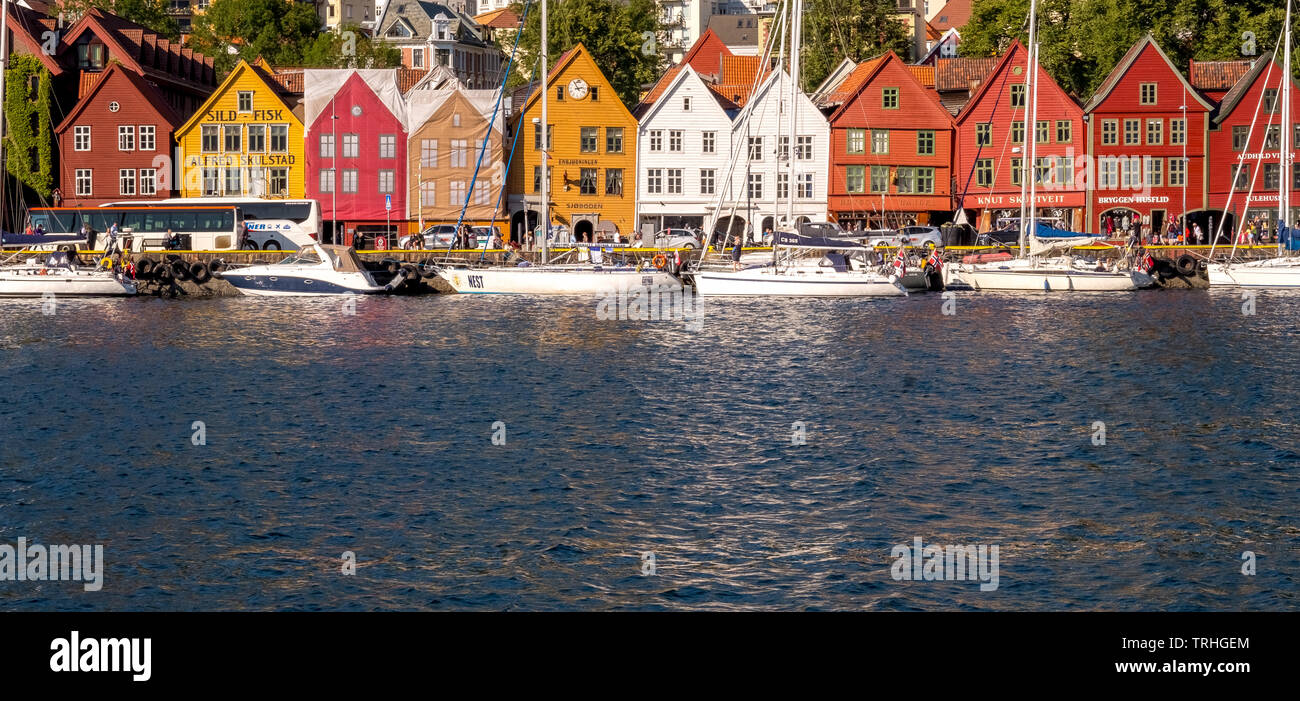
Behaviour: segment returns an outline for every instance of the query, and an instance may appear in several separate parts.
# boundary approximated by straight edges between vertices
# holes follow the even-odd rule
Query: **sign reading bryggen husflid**
[[[300,118],[286,99],[287,94],[271,76],[270,67],[261,62],[255,66],[241,61],[217,90],[176,133],[181,161],[181,192],[184,197],[219,196],[249,196],[271,198],[301,198],[304,194],[303,128]]]

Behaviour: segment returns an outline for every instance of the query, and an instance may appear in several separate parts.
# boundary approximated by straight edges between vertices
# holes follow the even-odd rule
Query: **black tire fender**
[[[189,268],[189,274],[196,283],[201,285],[209,281],[212,277],[207,265],[200,261],[195,261]]]
[[[1198,266],[1195,257],[1189,254],[1183,254],[1177,260],[1175,264],[1175,268],[1180,275],[1188,276],[1195,275]]]

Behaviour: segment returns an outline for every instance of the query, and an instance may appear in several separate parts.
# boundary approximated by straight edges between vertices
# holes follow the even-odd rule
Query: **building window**
[[[763,195],[763,174],[759,173],[750,173],[748,176],[748,181],[747,194],[750,199],[762,199]]]
[[[1280,149],[1280,125],[1269,125],[1265,131],[1264,148],[1268,150]]]
[[[910,194],[916,192],[915,187],[915,172],[917,169],[909,167],[898,167],[895,174],[896,188],[897,192]]]
[[[605,192],[606,195],[619,196],[623,196],[623,169],[605,169],[605,175],[606,179]]]
[[[227,167],[224,173],[224,190],[226,195],[237,195],[242,194],[242,170],[237,167]]]
[[[1072,143],[1072,122],[1069,120],[1056,120],[1056,139],[1057,143]]]
[[[872,154],[889,154],[889,131],[884,129],[872,129],[872,143],[871,150]]]
[[[382,194],[390,194],[395,192],[395,175],[396,171],[392,169],[382,169],[378,171],[378,192]]]
[[[203,190],[204,196],[218,196],[221,194],[220,183],[220,169],[213,167],[205,167],[202,172]]]
[[[589,98],[592,102],[599,101],[599,86],[589,86]]]
[[[119,126],[118,128],[119,146],[118,144],[119,151],[135,151],[135,130],[134,126]]]
[[[424,68],[425,55],[423,48],[412,48],[412,68]]]
[[[1073,186],[1073,170],[1071,160],[1064,157],[1055,158],[1056,180],[1056,184],[1064,186]]]
[[[849,128],[846,134],[846,153],[852,155],[865,154],[865,129],[859,128]]]
[[[1232,187],[1235,189],[1244,189],[1249,187],[1249,164],[1238,164],[1233,166],[1234,172],[1230,177],[1233,183]]]
[[[237,111],[241,113],[253,112],[253,91],[237,91]]]
[[[541,187],[541,166],[533,166],[533,185],[532,192],[536,193],[540,193]]]
[[[1186,161],[1180,157],[1169,158],[1168,167],[1168,178],[1170,186],[1186,186]]]
[[[796,147],[795,156],[796,160],[805,161],[809,161],[813,159],[813,136],[796,136]]]
[[[652,152],[662,152],[662,131],[658,130],[651,130],[649,133],[649,150]]]
[[[1011,142],[1019,144],[1024,142],[1025,126],[1023,120],[1016,120],[1011,123],[1011,127],[1010,138]]]
[[[748,139],[748,155],[750,161],[763,161],[763,137],[760,136],[756,137],[750,136]],[[761,190],[761,182],[760,187]]]
[[[976,141],[976,145],[981,147],[991,145],[992,123],[978,123],[975,125]]]
[[[451,151],[450,168],[468,168],[468,140],[464,139],[453,139],[450,143]]]
[[[777,157],[779,161],[786,161],[789,157],[789,136],[779,136],[778,140]]]
[[[683,171],[680,169],[667,169],[667,194],[682,194],[682,178]]]
[[[271,168],[269,171],[270,175],[269,182],[269,194],[275,196],[284,196],[288,194],[288,168]]]
[[[333,169],[321,169],[319,176],[319,191],[322,193],[330,193],[334,192],[334,187],[335,181]]]
[[[1044,185],[1048,184],[1053,175],[1054,157],[1039,157],[1035,159],[1035,182],[1040,185]]]
[[[139,139],[139,151],[156,151],[156,133],[154,125],[142,125],[138,127]]]
[[[564,100],[565,90],[563,86],[556,88],[556,101],[561,102]]]
[[[422,168],[437,168],[438,162],[438,139],[421,139],[421,160],[420,164]]]
[[[679,153],[683,151],[683,131],[679,130],[669,131],[669,151]]]
[[[1157,102],[1157,83],[1142,83],[1140,86],[1140,105],[1155,105]]]
[[[1263,107],[1264,111],[1271,114],[1278,112],[1279,104],[1279,90],[1276,88],[1265,88],[1263,91]]]
[[[91,126],[76,126],[74,129],[74,151],[91,151]]]
[[[119,194],[125,196],[134,196],[136,188],[135,169],[119,169]]]
[[[935,155],[935,132],[932,130],[922,130],[917,132],[917,155]]]
[[[710,131],[702,132],[702,152],[707,154],[716,153],[716,132]]]
[[[864,193],[866,188],[865,177],[865,166],[857,165],[846,166],[845,181],[846,192],[850,194],[855,194]]]
[[[422,207],[431,207],[436,205],[436,181],[426,181],[420,183],[420,203]]]
[[[1280,164],[1272,164],[1266,163],[1262,165],[1263,171],[1262,170],[1263,179],[1262,188],[1266,191],[1274,191],[1279,189],[1280,181]]]
[[[1126,119],[1124,122],[1124,141],[1125,145],[1140,145],[1141,141],[1141,120],[1137,119]]]
[[[223,125],[224,145],[224,151],[227,153],[238,153],[242,152],[242,131],[241,126],[237,125]]]
[[[323,133],[319,135],[320,155],[321,158],[333,158],[335,154],[335,150],[334,145],[335,143],[333,134]]]
[[[598,127],[585,127],[580,127],[580,151],[583,153],[596,153],[598,150]]]
[[[682,108],[685,113],[691,111],[691,98],[688,96],[684,96],[682,100]]]
[[[273,153],[286,153],[288,150],[288,139],[289,129],[288,125],[270,125],[270,151]]]
[[[341,156],[344,158],[359,158],[359,134],[353,133],[344,133],[342,140],[342,151]]]
[[[1144,157],[1145,163],[1146,186],[1157,187],[1163,186],[1163,159],[1156,157],[1149,157]]]
[[[1103,157],[1098,159],[1099,185],[1099,189],[1115,189],[1118,185],[1118,160],[1114,157]]]
[[[623,128],[619,127],[606,127],[606,153],[623,153]]]
[[[916,192],[920,194],[934,194],[935,169],[931,167],[915,168],[916,186]]]
[[[392,134],[381,134],[379,137],[379,158],[396,158],[396,136]]]
[[[776,196],[778,200],[785,200],[789,198],[789,183],[788,174],[783,172],[777,173]]]
[[[1142,185],[1141,161],[1140,157],[1124,157],[1120,159],[1120,174],[1121,188],[1126,189],[1140,189]]]
[[[811,173],[802,173],[797,175],[796,180],[796,197],[803,199],[811,199],[814,195],[814,175]]]
[[[993,158],[981,158],[976,160],[976,183],[978,187],[992,187],[994,179]]]
[[[1159,119],[1148,119],[1146,123],[1146,139],[1148,145],[1161,145],[1163,141],[1163,120]]]
[[[662,169],[647,169],[646,190],[648,194],[662,194],[663,187],[662,178]]]
[[[1012,84],[1010,87],[1010,105],[1012,109],[1024,109],[1026,101],[1026,84]]]
[[[899,109],[899,88],[895,87],[887,87],[882,89],[882,109]]]
[[[1113,119],[1102,120],[1101,127],[1102,145],[1118,145],[1118,121]]]
[[[143,196],[151,196],[156,195],[157,187],[156,169],[141,169],[139,179],[139,194]]]
[[[1186,139],[1186,121],[1183,119],[1170,119],[1170,138],[1169,143],[1172,145],[1181,145],[1185,143]]]
[[[1046,120],[1041,120],[1036,122],[1036,128],[1035,135],[1036,143],[1043,144],[1050,143],[1050,122]]]
[[[344,169],[342,172],[341,192],[347,194],[355,194],[358,190],[358,171],[355,169]]]
[[[491,196],[491,191],[487,180],[475,180],[473,192],[475,205],[486,205],[490,204]]]
[[[1232,128],[1232,151],[1242,151],[1246,148],[1249,131],[1247,126],[1241,125],[1234,125]]]
[[[93,195],[92,180],[92,169],[75,169],[75,183],[76,195],[82,197],[88,197]]]
[[[871,193],[888,193],[889,181],[890,170],[888,166],[876,166],[872,165],[870,173],[871,180],[870,182]]]
[[[700,169],[700,194],[705,195],[710,195],[715,194],[715,169]]]
[[[451,181],[449,188],[449,195],[451,203],[455,205],[462,205],[468,203],[467,192],[467,185],[465,181]]]
[[[1010,184],[1014,186],[1018,186],[1022,184],[1022,179],[1024,159],[1020,157],[1010,158]]]
[[[266,149],[266,125],[259,125],[249,124],[247,127],[247,151],[250,153],[264,153]],[[141,137],[143,149],[143,132]]]

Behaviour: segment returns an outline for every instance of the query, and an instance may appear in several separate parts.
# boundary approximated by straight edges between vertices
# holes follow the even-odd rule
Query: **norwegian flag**
[[[674,250],[674,261],[676,266],[680,268],[681,264],[681,258],[680,249]]]
[[[893,265],[895,274],[901,278],[906,272],[907,257],[904,248],[900,246],[894,259],[892,265]]]
[[[938,248],[933,248],[925,264],[931,267],[937,272],[941,270],[943,265],[942,258],[939,252]]]

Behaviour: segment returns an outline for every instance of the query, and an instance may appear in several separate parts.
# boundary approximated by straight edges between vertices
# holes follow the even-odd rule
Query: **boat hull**
[[[767,269],[733,271],[701,271],[694,275],[695,288],[700,296],[762,296],[861,297],[906,296],[906,289],[884,277],[851,273],[827,273],[805,272],[794,269],[780,273]]]
[[[639,271],[628,269],[565,268],[560,269],[537,266],[517,268],[448,268],[439,271],[438,275],[459,293],[468,294],[565,295],[575,296],[615,294],[638,287],[670,292],[681,289],[681,282],[675,277],[659,270]]]
[[[225,273],[224,279],[246,296],[318,296],[380,294],[384,292],[385,288],[373,286],[365,276],[360,274],[337,274],[336,279],[326,279],[319,277],[295,275],[291,273],[277,272],[273,275],[262,272],[251,273],[236,270]]]
[[[41,297],[47,294],[51,294],[57,297],[76,296],[133,296],[138,292],[134,282],[120,279],[112,274],[100,272],[66,272],[42,275],[36,272],[0,272],[0,297]]]
[[[965,267],[952,269],[953,276],[977,290],[1032,291],[1082,291],[1089,292],[1130,291],[1153,285],[1155,280],[1145,272],[1135,271],[1101,272],[1058,268]]]
[[[1277,288],[1300,288],[1300,264],[1262,266],[1211,264],[1207,270],[1210,286]]]

